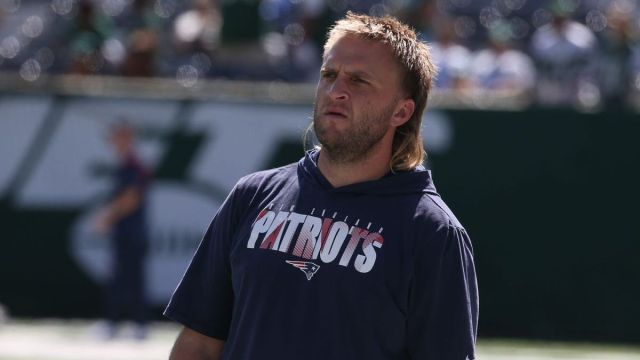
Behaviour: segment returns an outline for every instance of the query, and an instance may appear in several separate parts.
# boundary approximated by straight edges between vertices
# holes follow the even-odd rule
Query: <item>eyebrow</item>
[[[374,79],[373,75],[365,71],[355,70],[357,71],[345,71],[345,72],[347,75],[359,77],[369,79]]]
[[[375,77],[370,73],[365,71],[359,70],[355,70],[351,71],[344,71],[344,73],[350,76],[354,76],[363,78],[369,80],[375,80]],[[336,72],[338,71],[334,68],[330,66],[322,66],[320,70],[322,72]]]

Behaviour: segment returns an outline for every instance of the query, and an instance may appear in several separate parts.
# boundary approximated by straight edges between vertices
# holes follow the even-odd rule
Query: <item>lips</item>
[[[347,113],[344,109],[332,107],[333,108],[328,108],[324,113],[325,115],[334,116],[347,117]]]

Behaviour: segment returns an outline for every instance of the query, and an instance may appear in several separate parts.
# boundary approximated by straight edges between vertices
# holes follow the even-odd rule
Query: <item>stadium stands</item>
[[[551,0],[542,2],[531,0],[402,0],[389,1],[367,0],[285,0],[239,1],[193,0],[189,2],[170,0],[76,0],[31,1],[9,0],[0,2],[0,71],[18,73],[25,82],[33,82],[48,74],[115,75],[123,76],[175,78],[186,88],[206,78],[260,81],[315,82],[326,26],[349,10],[379,15],[393,14],[412,24],[431,45],[442,69],[438,84],[439,88],[463,92],[502,89],[517,92],[531,92],[542,106],[573,106],[590,109],[626,104],[640,92],[640,4],[631,0]]]

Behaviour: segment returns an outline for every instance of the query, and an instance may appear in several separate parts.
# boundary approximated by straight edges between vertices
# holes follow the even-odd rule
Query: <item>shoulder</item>
[[[289,183],[297,178],[297,162],[280,167],[256,172],[243,176],[236,184],[235,191],[248,192],[255,192],[279,186],[282,186]]]
[[[121,164],[120,167],[126,171],[136,173],[142,175],[146,175],[147,171],[146,167],[141,160],[137,156],[132,154],[125,159]]]
[[[441,235],[447,237],[452,232],[465,232],[465,229],[456,216],[439,195],[432,193],[424,193],[421,198],[416,208],[413,220],[415,224],[419,226],[426,234]]]
[[[295,166],[292,164],[286,166],[252,173],[244,176],[238,180],[233,188],[229,193],[223,205],[224,208],[236,214],[236,218],[241,218],[244,213],[249,209],[255,206],[262,199],[267,197],[269,193],[276,193],[275,187],[281,187],[293,178],[295,179]]]
[[[456,249],[467,249],[472,255],[473,247],[470,237],[466,230],[441,197],[436,194],[424,193],[414,215],[414,252],[417,257],[421,259],[428,258],[431,256],[440,256],[446,253],[459,253]]]

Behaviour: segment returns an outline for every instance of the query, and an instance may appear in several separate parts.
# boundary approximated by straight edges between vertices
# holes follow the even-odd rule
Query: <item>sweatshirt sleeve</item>
[[[236,186],[219,209],[212,221],[185,273],[164,312],[165,316],[207,336],[223,340],[227,338],[230,324],[234,298],[232,287],[229,255],[233,235],[238,219],[238,191]]]
[[[472,245],[465,229],[450,225],[441,227],[428,239],[424,239],[417,245],[413,279],[411,287],[408,322],[408,348],[411,359],[422,360],[471,360],[475,358],[475,346],[477,331],[478,307],[478,295]]]

